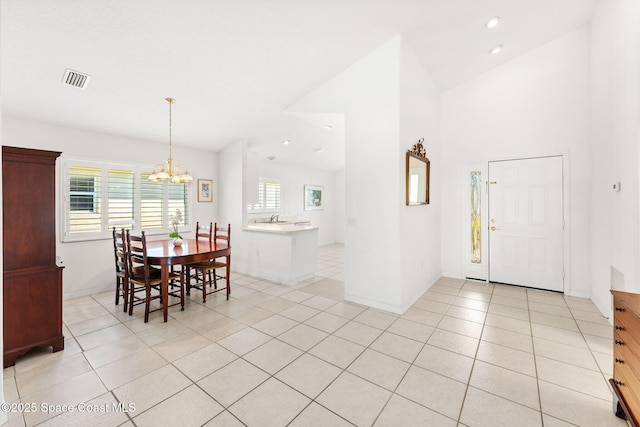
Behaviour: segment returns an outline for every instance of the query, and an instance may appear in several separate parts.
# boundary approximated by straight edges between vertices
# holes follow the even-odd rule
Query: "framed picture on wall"
[[[324,207],[324,196],[323,198],[324,187],[320,186],[308,185],[304,185],[304,210],[322,210]]]
[[[213,181],[208,179],[198,179],[198,202],[213,202]]]

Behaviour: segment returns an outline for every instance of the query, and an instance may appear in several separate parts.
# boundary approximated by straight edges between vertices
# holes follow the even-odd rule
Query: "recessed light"
[[[282,141],[282,144],[285,145],[285,146],[290,144],[290,141],[287,139],[286,139]]]
[[[325,129],[330,130],[334,127],[328,124],[325,124],[324,127]]]
[[[275,158],[275,156],[268,156],[268,158],[267,156],[268,160],[274,160]]]
[[[495,55],[501,52],[501,51],[503,47],[502,45],[497,45],[492,48],[491,48],[489,52],[491,55]]]
[[[314,149],[315,154],[316,153],[319,153],[324,151],[324,148],[319,147],[319,148]]]
[[[485,27],[490,30],[490,29],[497,27],[500,22],[500,17],[498,16],[496,16],[491,18],[485,23]]]

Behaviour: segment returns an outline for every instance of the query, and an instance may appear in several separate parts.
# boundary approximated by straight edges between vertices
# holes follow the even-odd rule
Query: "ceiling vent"
[[[91,77],[90,75],[69,69],[66,69],[63,78],[63,84],[81,89],[85,89]]]

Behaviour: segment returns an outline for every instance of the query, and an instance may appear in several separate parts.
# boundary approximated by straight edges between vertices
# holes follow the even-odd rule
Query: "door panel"
[[[563,291],[563,187],[562,156],[489,162],[489,281],[505,283],[558,291]]]

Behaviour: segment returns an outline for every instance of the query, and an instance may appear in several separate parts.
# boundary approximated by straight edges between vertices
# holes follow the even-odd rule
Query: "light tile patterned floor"
[[[3,370],[6,402],[36,403],[37,411],[10,415],[9,426],[83,426],[201,426],[351,426],[626,426],[612,414],[611,392],[606,381],[611,375],[611,327],[590,301],[542,291],[447,278],[442,278],[403,315],[399,316],[343,301],[343,245],[320,247],[318,276],[294,288],[236,274],[232,277],[232,299],[228,302],[218,293],[203,304],[195,291],[183,312],[172,308],[169,323],[162,323],[160,311],[153,314],[148,325],[142,322],[140,306],[131,318],[114,305],[113,291],[64,302],[66,349],[56,354],[38,350],[18,360],[14,367]],[[90,405],[63,414],[55,406],[49,414],[42,411],[42,405],[77,405],[82,401]],[[135,405],[129,413],[113,411],[112,404]]]

